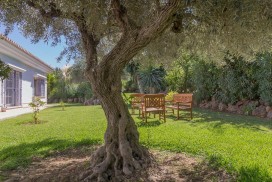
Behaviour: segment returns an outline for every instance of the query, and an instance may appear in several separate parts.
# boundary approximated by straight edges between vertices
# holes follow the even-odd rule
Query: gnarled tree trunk
[[[92,157],[91,164],[91,175],[86,178],[91,181],[96,178],[100,181],[105,181],[110,180],[117,181],[122,180],[123,175],[129,176],[136,170],[143,168],[149,164],[149,158],[148,151],[143,147],[139,143],[139,134],[136,127],[135,123],[130,115],[126,105],[121,96],[121,83],[119,75],[111,75],[112,79],[109,80],[117,80],[113,82],[108,80],[98,81],[92,85],[95,87],[96,93],[101,102],[103,108],[107,119],[107,128],[104,137],[105,143],[102,147],[98,149]]]
[[[87,67],[86,74],[92,86],[94,92],[100,100],[107,119],[107,129],[104,137],[105,143],[102,147],[98,149],[92,157],[90,171],[82,176],[88,181],[94,181],[95,178],[99,181],[122,181],[122,176],[129,176],[137,170],[145,168],[148,165],[150,157],[148,151],[139,144],[139,134],[135,124],[121,95],[121,77],[122,71],[127,63],[143,48],[162,33],[174,20],[174,14],[181,3],[179,0],[173,0],[173,3],[158,14],[158,18],[147,26],[139,27],[135,27],[127,22],[126,14],[120,11],[120,5],[117,0],[114,6],[117,10],[116,14],[123,28],[123,33],[120,39],[113,49],[98,63],[96,49],[99,42],[96,38],[94,33],[88,31],[85,24],[81,21],[77,22],[82,38],[83,43],[86,53]]]

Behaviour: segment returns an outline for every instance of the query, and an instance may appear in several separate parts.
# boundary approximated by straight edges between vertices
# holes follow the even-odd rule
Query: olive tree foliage
[[[25,36],[33,37],[33,43],[42,40],[47,41],[52,40],[53,46],[60,42],[63,36],[67,45],[60,57],[66,55],[71,59],[83,53],[86,59],[86,76],[92,85],[92,89],[101,101],[108,123],[105,135],[105,144],[95,152],[92,158],[90,170],[81,177],[87,180],[120,180],[122,175],[129,176],[135,171],[147,166],[149,157],[148,152],[139,143],[139,134],[133,121],[121,96],[121,74],[126,64],[135,56],[149,56],[151,50],[158,49],[163,53],[174,52],[167,49],[172,44],[171,39],[175,41],[174,34],[169,32],[179,33],[176,37],[180,40],[175,43],[192,52],[199,52],[210,57],[220,57],[226,49],[232,52],[238,52],[244,55],[252,55],[256,51],[270,48],[271,40],[270,36],[272,12],[271,13],[272,4],[270,0],[158,0],[136,0],[130,1],[116,0],[0,0],[0,20],[7,29],[6,34],[16,25],[21,29]],[[159,39],[162,37],[173,37],[166,39]],[[164,32],[168,33],[162,36]]]

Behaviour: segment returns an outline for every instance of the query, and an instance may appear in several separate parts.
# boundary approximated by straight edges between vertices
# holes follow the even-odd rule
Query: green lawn
[[[231,172],[237,173],[239,181],[272,181],[272,121],[265,120],[252,117],[227,114],[207,111],[199,109],[194,109],[194,120],[175,120],[172,116],[167,116],[167,123],[162,123],[155,119],[149,119],[147,124],[143,123],[135,116],[140,134],[141,143],[151,148],[189,153],[193,155],[200,155],[206,157],[211,163],[211,165],[222,166]],[[61,108],[57,107],[50,108],[42,111],[40,115],[44,123],[36,125],[27,123],[31,120],[31,114],[27,114],[16,118],[0,121],[0,170],[4,170],[13,169],[19,166],[25,166],[29,164],[33,156],[44,157],[57,150],[63,150],[69,148],[103,143],[103,136],[106,126],[105,117],[100,106],[74,106],[70,105],[65,111],[61,111]]]

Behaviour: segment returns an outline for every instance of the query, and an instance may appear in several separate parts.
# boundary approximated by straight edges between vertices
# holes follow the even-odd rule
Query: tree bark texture
[[[145,168],[150,162],[150,157],[148,151],[139,144],[139,134],[136,126],[121,95],[121,77],[122,71],[127,63],[143,48],[162,33],[172,22],[173,18],[173,15],[177,9],[180,1],[176,0],[173,5],[161,12],[156,20],[152,22],[148,26],[140,28],[135,27],[133,28],[129,27],[129,29],[125,23],[123,29],[126,30],[122,35],[119,41],[113,49],[104,57],[100,63],[97,63],[97,57],[96,48],[98,43],[95,39],[95,36],[86,30],[84,24],[77,23],[81,33],[85,51],[86,51],[87,65],[86,75],[92,86],[93,91],[100,100],[106,116],[107,122],[107,128],[104,137],[105,142],[103,146],[96,151],[91,160],[91,169],[81,177],[87,181],[122,181],[125,177],[130,176],[136,171]]]

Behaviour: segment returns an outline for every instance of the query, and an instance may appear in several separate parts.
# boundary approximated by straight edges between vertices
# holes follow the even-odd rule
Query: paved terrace
[[[7,109],[6,112],[0,112],[0,121],[3,120],[10,118],[11,118],[24,114],[28,113],[32,113],[33,111],[31,107],[20,107],[22,108],[17,108]],[[50,105],[47,105],[43,107],[41,107],[41,110],[46,109],[44,108],[55,106],[52,104],[48,104]]]

